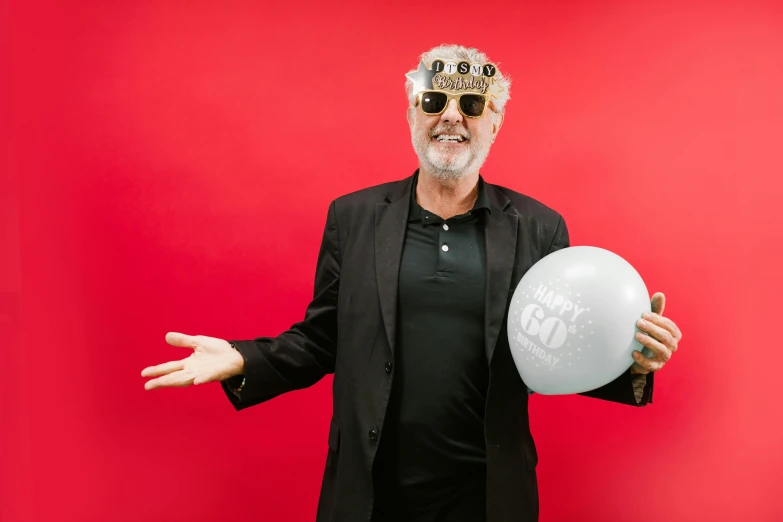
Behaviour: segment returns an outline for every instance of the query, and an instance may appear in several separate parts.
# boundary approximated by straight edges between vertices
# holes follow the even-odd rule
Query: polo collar
[[[416,200],[415,194],[418,180],[419,170],[414,173],[410,197],[411,198],[408,222],[424,221],[425,225],[430,224],[439,224],[444,221],[442,218],[428,211],[420,206]],[[472,218],[473,214],[482,209],[486,209],[487,213],[491,213],[491,208],[483,177],[479,174],[478,187],[478,197],[472,209],[465,214],[448,219],[460,220]]]

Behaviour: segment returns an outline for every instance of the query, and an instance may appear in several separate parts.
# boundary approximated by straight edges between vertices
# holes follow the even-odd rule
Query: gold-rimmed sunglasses
[[[484,113],[488,105],[486,96],[481,94],[469,93],[452,94],[439,91],[423,91],[417,95],[414,106],[421,106],[422,111],[426,114],[431,115],[438,115],[444,112],[448,105],[451,99],[456,99],[459,111],[463,116],[471,118],[480,118]]]

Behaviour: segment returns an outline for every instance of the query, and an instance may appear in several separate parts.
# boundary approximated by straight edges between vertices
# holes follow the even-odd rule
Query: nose
[[[440,122],[446,122],[451,123],[462,122],[462,115],[458,109],[457,100],[451,99],[443,113],[441,113]]]

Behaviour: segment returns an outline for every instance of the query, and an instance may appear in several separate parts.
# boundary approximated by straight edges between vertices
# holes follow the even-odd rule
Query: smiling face
[[[419,158],[421,168],[439,179],[459,179],[478,171],[485,161],[503,120],[503,115],[495,112],[490,104],[480,118],[469,118],[462,115],[458,108],[456,100],[450,99],[445,110],[440,115],[429,115],[423,112],[419,104],[408,108],[408,119],[411,130],[412,144]]]

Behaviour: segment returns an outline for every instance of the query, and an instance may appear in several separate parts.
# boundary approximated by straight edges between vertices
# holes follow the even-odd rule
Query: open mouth
[[[432,138],[440,143],[461,143],[467,140],[466,138],[460,135],[440,134]]]

